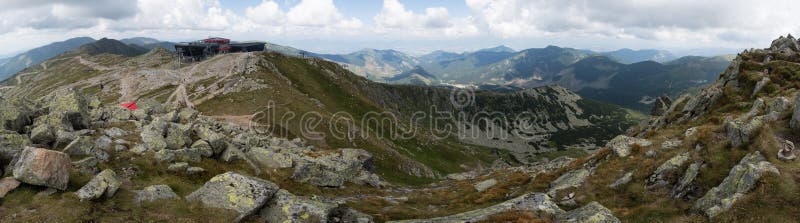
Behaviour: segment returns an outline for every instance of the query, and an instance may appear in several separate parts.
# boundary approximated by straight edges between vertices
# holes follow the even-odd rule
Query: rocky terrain
[[[0,184],[0,222],[102,221],[332,222],[792,222],[799,218],[800,190],[796,173],[800,170],[795,149],[800,123],[797,91],[800,87],[800,43],[790,35],[773,41],[771,48],[742,51],[716,81],[696,93],[674,98],[658,97],[651,117],[628,129],[634,117],[617,107],[584,99],[562,87],[552,86],[507,92],[465,91],[451,96],[452,89],[378,84],[349,73],[339,65],[322,60],[269,53],[224,54],[205,61],[177,67],[169,53],[159,49],[137,57],[71,52],[48,61],[46,66],[31,68],[2,83],[10,85],[0,91],[0,165],[5,166]],[[304,133],[300,122],[263,121],[274,108],[279,116],[295,112],[319,112],[323,119],[334,119],[338,110],[360,115],[372,110],[407,117],[433,104],[444,111],[478,114],[491,107],[508,114],[533,114],[503,122],[452,121],[452,137],[435,139],[435,126],[415,124],[423,134],[411,139],[388,139],[368,122],[354,122],[367,138],[320,139]],[[460,137],[466,130],[516,132],[529,128],[537,130],[529,138],[513,137],[500,141],[490,138]],[[136,100],[138,108],[132,111],[117,104]],[[313,133],[336,134],[332,129],[319,129]],[[450,97],[469,99],[466,107]]]

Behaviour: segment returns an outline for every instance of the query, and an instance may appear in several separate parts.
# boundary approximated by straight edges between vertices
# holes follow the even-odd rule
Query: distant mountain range
[[[41,62],[56,56],[67,51],[74,49],[82,45],[96,41],[94,39],[87,37],[77,37],[60,42],[56,42],[40,47],[36,48],[10,58],[7,58],[5,62],[1,63],[0,68],[0,80],[3,80],[30,66],[38,64]]]
[[[317,57],[338,63],[354,73],[372,80],[395,84],[463,86],[470,85],[491,89],[522,89],[557,84],[579,93],[583,96],[624,106],[643,111],[649,109],[652,99],[661,95],[675,96],[711,81],[726,67],[730,59],[723,57],[676,57],[666,50],[640,50],[622,49],[614,51],[602,52],[552,46],[518,50],[503,45],[471,52],[458,53],[443,51],[436,51],[420,56],[414,56],[395,50],[366,49],[346,54],[325,54],[310,52],[286,46],[268,43],[265,49],[299,57]],[[91,55],[107,53],[129,56],[141,55],[157,47],[174,50],[174,43],[143,37],[114,40],[103,39],[96,41],[88,36],[51,44],[26,52],[15,57],[0,60],[0,80],[5,79],[17,72],[57,55],[80,47],[80,51]]]
[[[84,50],[88,53],[95,52],[100,53],[111,50],[112,54],[126,53],[124,55],[137,55],[145,53],[150,50],[159,47],[164,48],[170,51],[174,51],[174,43],[162,41],[153,38],[139,37],[124,39],[117,41],[113,41],[122,43],[128,47],[122,47],[117,44],[112,44],[108,46],[117,46],[117,49],[111,49],[101,44],[110,44],[102,39],[99,41],[89,37],[78,37],[65,40],[66,41],[56,42],[30,50],[12,57],[0,59],[0,82],[25,69],[66,52],[84,46]],[[95,43],[98,45],[87,45],[85,44]]]

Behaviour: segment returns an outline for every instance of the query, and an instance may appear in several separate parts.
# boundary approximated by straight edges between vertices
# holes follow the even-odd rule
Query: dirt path
[[[81,56],[77,56],[76,59],[78,59],[79,63],[80,63],[91,68],[96,70],[103,71],[111,70],[111,68],[104,66],[100,65],[96,63],[85,59]]]

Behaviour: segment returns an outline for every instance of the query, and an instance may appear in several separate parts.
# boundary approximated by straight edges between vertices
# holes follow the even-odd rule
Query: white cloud
[[[362,22],[355,18],[345,18],[338,10],[331,0],[302,0],[300,3],[290,9],[287,14],[289,24],[294,26],[313,27],[343,28],[348,29],[360,28],[362,26]]]
[[[748,0],[655,0],[643,1],[621,0],[588,0],[572,1],[550,0],[510,0],[502,1],[480,0],[466,0],[467,5],[478,23],[488,34],[504,38],[537,37],[557,35],[568,36],[597,36],[621,38],[632,38],[659,41],[672,41],[676,42],[687,41],[695,42],[746,41],[751,44],[755,39],[768,39],[776,37],[779,33],[798,32],[800,27],[791,21],[796,17],[794,12],[800,10],[800,5],[791,0],[776,0],[767,2]]]
[[[260,4],[254,7],[249,7],[245,10],[245,14],[247,18],[256,23],[261,24],[278,25],[282,24],[286,21],[285,12],[281,11],[278,4],[271,0],[263,0]]]
[[[376,26],[375,31],[379,33],[394,33],[399,32],[419,36],[460,37],[474,35],[478,33],[477,27],[473,26],[469,18],[451,18],[447,8],[441,7],[434,7],[426,8],[424,14],[418,14],[406,9],[404,5],[397,0],[384,0],[382,10],[373,18]]]

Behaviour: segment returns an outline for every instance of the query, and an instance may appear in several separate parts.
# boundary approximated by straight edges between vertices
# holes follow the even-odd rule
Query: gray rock
[[[31,145],[31,141],[26,136],[10,132],[6,132],[0,131],[0,163],[4,164],[9,163],[17,157],[21,152],[25,148]]]
[[[228,209],[239,212],[240,216],[235,220],[238,221],[256,212],[270,200],[278,189],[278,186],[271,182],[257,178],[245,176],[231,172],[227,172],[214,177],[204,184],[201,188],[187,196],[186,199],[190,201],[198,201],[209,207]]]
[[[633,171],[630,171],[626,173],[620,178],[608,186],[610,188],[614,189],[618,189],[622,186],[627,185],[632,179]]]
[[[97,157],[91,156],[90,156],[77,161],[72,162],[72,167],[78,169],[81,173],[89,175],[94,175],[98,173],[99,172],[99,168],[97,167],[98,161]]]
[[[646,188],[649,190],[654,190],[671,184],[673,180],[677,178],[678,171],[690,158],[690,152],[686,152],[677,155],[668,160],[661,165],[655,170],[653,174],[649,176],[645,183]]]
[[[337,207],[330,211],[328,216],[327,222],[332,223],[373,223],[374,221],[372,216],[366,214],[351,208],[341,207]]]
[[[734,147],[736,147],[748,144],[752,138],[760,129],[765,123],[765,116],[757,116],[753,118],[748,122],[745,122],[740,120],[736,120],[727,122],[725,126],[729,140]]]
[[[47,106],[50,112],[47,119],[45,121],[47,125],[54,127],[57,129],[64,129],[70,131],[84,129],[88,128],[91,117],[89,113],[89,106],[87,100],[79,90],[73,88],[55,92],[49,96],[50,98],[48,101]]]
[[[200,167],[190,167],[186,169],[186,173],[189,175],[198,175],[206,172],[206,170]]]
[[[556,216],[556,221],[566,223],[617,223],[621,221],[615,217],[611,211],[603,206],[597,202],[594,201],[580,208],[567,212],[560,214]]]
[[[786,53],[792,52],[796,52],[800,51],[800,45],[799,47],[797,41],[793,36],[789,35],[786,37],[781,36],[781,37],[773,41],[771,44],[770,50],[774,51],[775,52],[783,51]]]
[[[110,106],[112,107],[108,107],[104,108],[104,109],[108,116],[109,121],[126,121],[132,119],[132,113],[129,109],[119,106]]]
[[[188,148],[189,149],[167,150],[162,150],[155,152],[154,159],[164,162],[171,162],[175,161],[182,162],[198,162],[202,160],[202,152],[199,150]]]
[[[13,174],[14,178],[22,182],[33,185],[45,186],[61,190],[66,190],[69,180],[69,174],[71,167],[70,157],[64,153],[56,151],[39,148],[27,147],[22,151],[13,167]]]
[[[381,186],[383,183],[377,175],[373,173],[374,169],[374,165],[372,155],[366,151],[359,149],[342,149],[338,151],[322,155],[315,158],[308,157],[302,162],[298,163],[295,167],[292,179],[299,182],[308,183],[319,186],[337,187],[341,186],[346,182],[351,182],[357,184],[365,184],[373,186]]]
[[[114,171],[110,169],[106,169],[101,172],[75,193],[81,200],[94,200],[102,197],[109,198],[113,196],[120,187],[121,183]]]
[[[16,132],[23,132],[25,126],[31,124],[32,112],[20,106],[16,106],[14,103],[3,98],[0,98],[0,129],[4,128]]]
[[[769,119],[771,121],[779,120],[784,112],[788,110],[791,105],[788,99],[784,97],[776,97],[767,104],[767,107],[766,112]]]
[[[281,189],[276,192],[271,200],[261,210],[259,215],[268,222],[326,222],[332,209],[337,208],[336,204],[321,200],[296,196],[283,189]]]
[[[765,174],[769,172],[779,174],[778,169],[772,164],[767,161],[760,152],[756,151],[747,155],[735,166],[730,170],[729,174],[718,186],[711,189],[702,197],[695,202],[693,209],[702,212],[708,217],[712,219],[719,214],[731,208],[734,203],[755,188],[760,178]]]
[[[623,135],[619,135],[607,143],[606,146],[611,149],[620,157],[624,157],[628,156],[631,152],[631,146],[638,145],[644,147],[652,145],[652,142],[647,140]]]
[[[66,146],[62,151],[63,152],[69,155],[76,156],[80,156],[95,155],[95,143],[91,137],[85,136],[81,136],[76,139]]]
[[[223,152],[227,148],[228,144],[225,140],[226,137],[222,134],[217,133],[206,127],[199,127],[195,129],[195,134],[201,139],[207,142],[211,147],[214,151],[214,154],[219,154]]]
[[[474,184],[474,188],[479,192],[481,192],[488,189],[497,184],[497,180],[496,180],[492,178],[492,179],[485,180]]]
[[[177,162],[179,163],[174,163],[170,165],[169,165],[167,170],[173,172],[185,172],[188,168],[189,167],[188,163],[184,162]]]
[[[665,141],[661,144],[661,148],[664,149],[670,149],[679,147],[682,143],[682,141],[680,140],[669,140]]]
[[[154,202],[159,200],[172,199],[181,199],[168,185],[161,185],[153,185],[146,187],[142,190],[136,192],[135,201],[138,205],[146,202]]]
[[[190,148],[195,150],[199,152],[202,157],[207,157],[205,158],[211,157],[215,154],[213,149],[207,141],[203,140],[198,140],[192,144]]]
[[[164,139],[166,143],[166,148],[175,150],[177,149],[181,149],[187,146],[192,142],[189,133],[189,126],[185,125],[170,123],[166,130],[166,136]]]
[[[106,129],[103,131],[105,135],[113,138],[117,138],[128,135],[129,133],[126,131],[116,127],[114,127]]]
[[[664,95],[659,97],[658,97],[653,104],[653,106],[651,110],[651,115],[654,116],[660,116],[665,115],[666,110],[671,106],[672,102],[672,101],[668,96]]]
[[[190,122],[197,118],[197,117],[199,114],[200,113],[196,110],[189,108],[183,108],[178,114],[180,120],[186,122]]]
[[[291,156],[284,153],[280,153],[260,147],[251,148],[246,154],[246,155],[261,168],[269,168],[273,169],[278,168],[291,168],[294,162]]]
[[[768,83],[770,82],[770,81],[769,77],[763,76],[762,79],[757,82],[753,91],[751,94],[751,97],[753,97],[758,93],[759,93],[764,86]]]
[[[160,119],[157,119],[142,127],[140,134],[142,140],[143,146],[149,150],[158,151],[167,148],[167,144],[164,138],[166,134],[167,128],[168,123]]]
[[[691,164],[687,169],[684,174],[677,183],[671,192],[672,197],[676,199],[686,198],[688,200],[693,199],[699,189],[695,184],[694,186],[694,180],[699,173],[699,170],[703,163],[702,161],[698,161]]]
[[[586,179],[590,174],[590,172],[584,168],[580,168],[575,170],[569,171],[550,183],[550,187],[548,190],[547,194],[551,196],[555,196],[558,192],[565,189],[576,188],[580,187]]]
[[[800,97],[795,97],[794,103],[793,104],[795,105],[792,116],[789,123],[790,124],[790,128],[796,133],[800,133]]]
[[[692,136],[697,132],[698,128],[699,127],[692,127],[688,129],[684,132],[684,136],[686,137],[690,137]]]
[[[514,210],[515,211],[528,211],[541,212],[553,215],[559,215],[565,212],[555,204],[548,195],[540,193],[530,193],[501,203],[496,205],[481,209],[466,212],[449,216],[429,219],[421,219],[394,221],[389,222],[407,223],[417,222],[421,223],[426,222],[476,222],[484,220],[493,215]]]
[[[50,126],[42,124],[35,126],[31,131],[31,141],[36,144],[44,145],[48,145],[54,142],[56,138],[55,134],[53,130]]]

